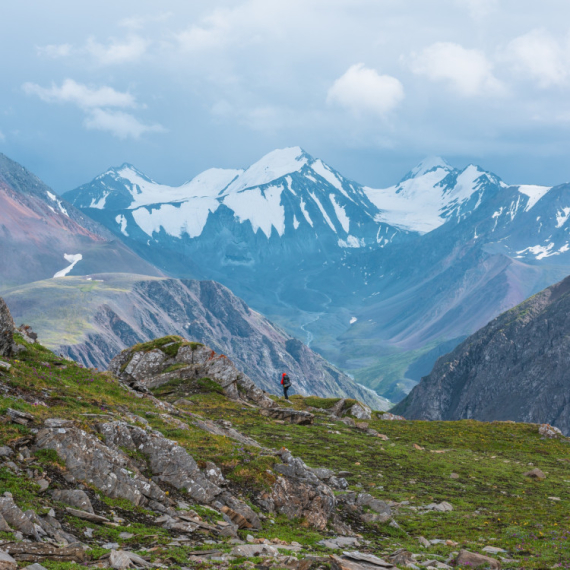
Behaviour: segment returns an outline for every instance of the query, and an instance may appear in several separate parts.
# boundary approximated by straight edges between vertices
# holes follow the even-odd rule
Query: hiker
[[[281,379],[281,383],[283,387],[284,397],[287,401],[289,399],[288,396],[288,390],[291,386],[291,382],[289,377],[287,373],[283,373]]]

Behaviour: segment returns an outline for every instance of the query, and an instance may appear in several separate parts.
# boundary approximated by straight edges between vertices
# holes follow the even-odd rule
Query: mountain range
[[[570,273],[568,222],[570,214],[570,185],[552,187],[510,185],[475,164],[458,170],[439,158],[427,158],[390,188],[376,189],[356,183],[296,146],[272,152],[244,170],[211,169],[176,187],[161,185],[128,164],[112,168],[62,197],[103,225],[128,247],[164,273],[179,278],[215,279],[228,287],[251,305],[376,392],[397,402],[430,370],[436,359],[500,313]],[[70,274],[83,273],[79,263]]]

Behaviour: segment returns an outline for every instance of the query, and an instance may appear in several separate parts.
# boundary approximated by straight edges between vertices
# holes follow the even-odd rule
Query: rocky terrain
[[[295,396],[289,403],[261,391],[221,355],[200,344],[169,337],[123,351],[113,360],[109,372],[101,373],[57,356],[40,345],[29,328],[15,329],[5,305],[0,306],[0,325],[7,350],[0,362],[0,567],[65,570],[81,565],[96,568],[157,568],[339,570],[486,568],[556,568],[570,557],[570,546],[565,529],[568,518],[567,472],[568,440],[548,426],[507,423],[449,422],[411,422],[389,413],[379,413],[354,400]]]
[[[394,410],[412,419],[443,420],[474,419],[485,421],[506,420],[551,424],[570,435],[570,385],[567,378],[570,365],[570,276],[496,318],[449,353],[439,358],[433,369]]]
[[[288,371],[294,383],[293,392],[308,395],[351,397],[364,401],[375,409],[387,409],[390,403],[362,387],[308,348],[245,304],[225,287],[216,282],[164,279],[114,273],[43,281],[9,289],[4,296],[17,322],[31,324],[47,347],[89,366],[105,369],[112,358],[126,347],[166,335],[175,334],[202,343],[227,356],[260,387],[272,393],[281,393],[279,380],[283,371]]]

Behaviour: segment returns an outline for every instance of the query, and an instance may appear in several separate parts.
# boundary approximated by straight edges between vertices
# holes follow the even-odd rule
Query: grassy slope
[[[366,527],[361,531],[371,543],[370,550],[381,555],[404,546],[413,552],[422,552],[416,537],[452,540],[460,544],[432,546],[428,552],[445,556],[461,547],[478,552],[485,544],[506,548],[517,562],[503,564],[504,568],[545,568],[570,559],[570,539],[567,531],[570,521],[570,445],[564,441],[540,439],[536,426],[523,424],[463,422],[391,422],[374,419],[369,426],[391,438],[387,442],[318,414],[314,426],[281,425],[259,415],[258,411],[228,400],[203,382],[197,386],[173,382],[171,394],[163,388],[161,396],[172,401],[183,395],[191,403],[180,407],[211,419],[226,418],[238,429],[272,449],[285,446],[311,466],[350,471],[351,489],[415,506],[447,500],[456,508],[450,513],[419,514],[402,506],[396,519],[401,530],[384,525]],[[74,418],[89,430],[89,418],[81,414],[131,411],[147,418],[153,427],[185,446],[198,462],[215,461],[246,499],[274,482],[273,458],[222,437],[213,436],[190,425],[188,430],[176,429],[163,420],[148,400],[136,398],[123,390],[111,376],[69,364],[64,371],[55,366],[57,358],[47,350],[31,346],[2,381],[10,387],[11,395],[0,397],[0,413],[8,407],[32,412],[39,420],[49,417]],[[96,535],[129,547],[160,545],[153,557],[184,561],[184,548],[167,547],[166,531],[146,521],[123,527],[103,527],[77,520],[60,510],[58,514],[73,528],[94,527]],[[10,490],[20,506],[42,511],[51,505],[48,495],[38,495],[32,482],[0,469],[0,493]],[[280,515],[271,523],[267,521],[258,536],[298,541],[310,547],[323,536],[301,524],[292,524]],[[29,427],[0,423],[0,445],[28,434]],[[328,407],[335,401],[294,397],[294,406],[302,410],[308,406]],[[534,465],[548,474],[546,481],[536,482],[522,475]],[[62,469],[50,456],[36,458],[36,463],[53,472]],[[127,503],[100,499],[119,514],[134,510]],[[125,541],[117,537],[123,530],[136,536]],[[48,568],[67,568],[73,565],[45,563]],[[50,406],[33,405],[36,399]],[[457,473],[460,479],[450,479],[451,473]],[[414,443],[426,449],[417,451]]]

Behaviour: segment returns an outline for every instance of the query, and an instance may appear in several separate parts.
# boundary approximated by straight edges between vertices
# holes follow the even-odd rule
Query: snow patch
[[[344,189],[341,182],[335,173],[326,165],[320,160],[316,160],[311,166],[311,167],[317,174],[323,178],[330,184],[337,189],[344,195],[348,198],[351,198],[348,194]]]
[[[296,216],[297,215],[294,215],[293,220],[293,225],[295,230],[299,227],[300,223],[297,219]]]
[[[301,199],[300,203],[300,207],[303,214],[306,220],[310,225],[312,228],[313,226],[313,222],[307,210],[306,209],[306,205],[303,199]]]
[[[91,203],[89,207],[91,208],[100,209],[104,209],[107,197],[108,197],[109,193],[110,192],[105,192],[102,197],[97,200],[94,198]]]
[[[561,228],[566,222],[570,216],[570,208],[563,208],[561,213],[559,210],[556,215],[556,222],[557,220],[556,228]]]
[[[330,218],[326,212],[320,201],[315,195],[314,193],[310,193],[311,196],[313,200],[314,200],[322,214],[324,218],[327,223],[336,234],[338,232],[337,231],[332,222]]]
[[[529,197],[525,210],[526,211],[530,210],[552,187],[541,186],[535,185],[521,185],[517,188],[519,192]]]
[[[59,271],[54,274],[53,278],[58,278],[65,277],[74,267],[77,263],[83,259],[82,254],[64,254],[64,259],[70,263],[70,265],[62,270]]]
[[[246,220],[250,221],[255,233],[260,228],[269,239],[273,226],[281,237],[285,230],[285,212],[284,208],[281,204],[281,195],[283,191],[283,185],[267,187],[263,192],[258,188],[256,188],[245,191],[233,193],[225,197],[223,203],[233,210],[238,219],[242,222]]]
[[[365,239],[358,239],[357,237],[349,235],[345,240],[339,239],[338,242],[339,247],[346,248],[356,248],[365,247]]]
[[[128,237],[129,234],[128,234],[126,230],[127,224],[127,220],[125,216],[123,215],[118,215],[115,219],[115,220],[119,225],[120,223],[120,230],[124,235]]]
[[[50,191],[46,191],[47,194],[49,198],[53,201],[57,201],[57,199],[55,195],[51,192]]]
[[[335,211],[337,218],[344,230],[347,234],[349,233],[350,221],[347,215],[344,207],[337,203],[335,197],[331,194],[330,199]]]
[[[356,323],[358,319],[356,317],[352,317],[350,320],[350,323],[351,325],[355,323],[355,321]]]

